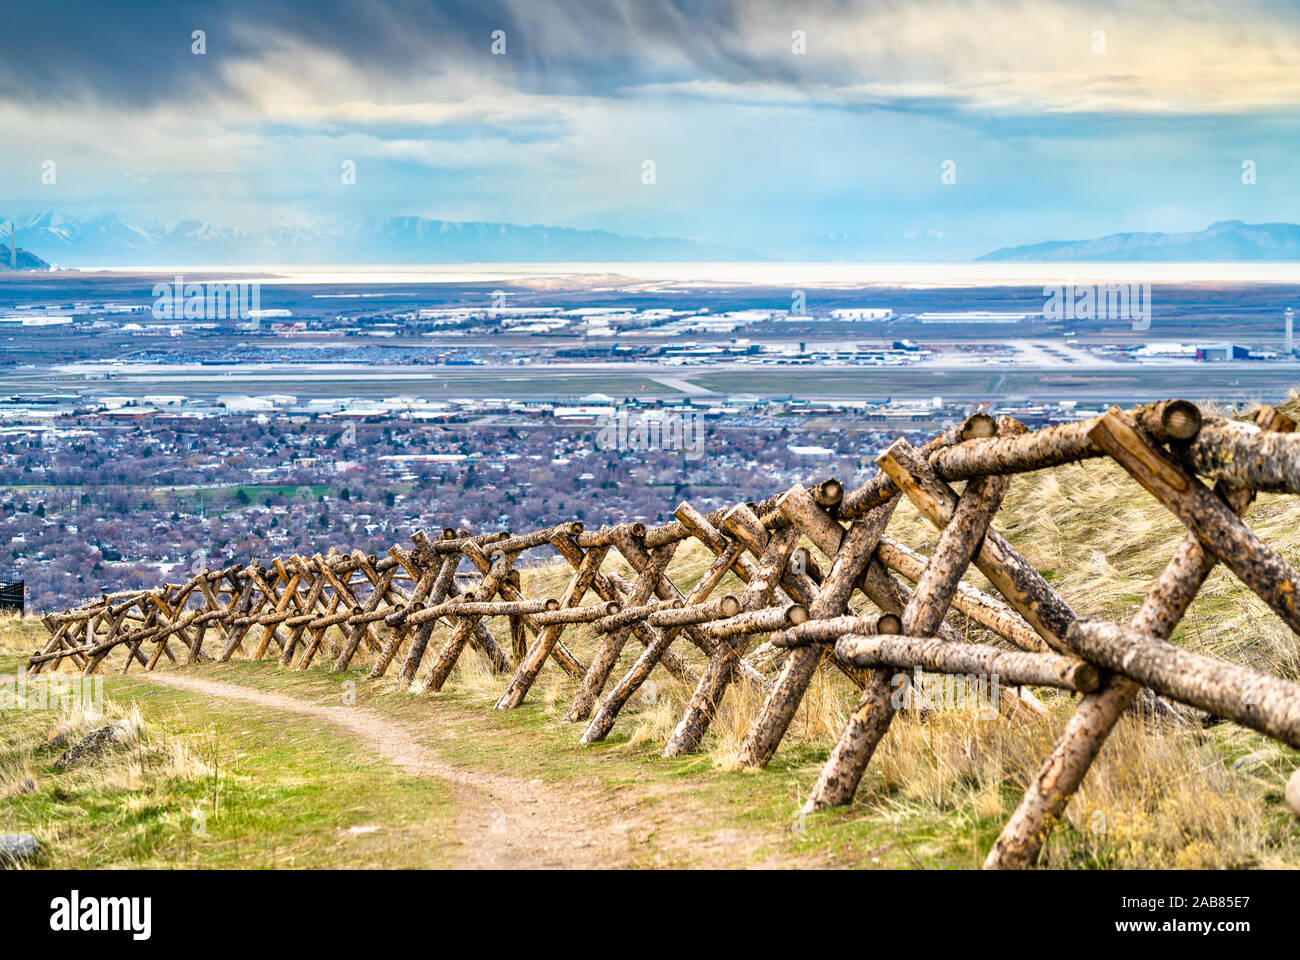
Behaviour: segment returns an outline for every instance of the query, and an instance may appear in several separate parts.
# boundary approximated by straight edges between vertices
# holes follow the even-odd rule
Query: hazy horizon
[[[570,277],[616,278],[645,282],[770,286],[787,284],[888,286],[1018,286],[1065,283],[1242,284],[1300,284],[1300,262],[1166,262],[1116,261],[1065,263],[982,262],[969,261],[888,261],[640,262],[541,262],[355,266],[323,264],[309,266],[262,264],[228,265],[161,265],[133,267],[76,267],[37,275],[104,273],[125,276],[171,276],[188,273],[210,275],[272,275],[259,279],[263,284],[318,283],[466,283]]]

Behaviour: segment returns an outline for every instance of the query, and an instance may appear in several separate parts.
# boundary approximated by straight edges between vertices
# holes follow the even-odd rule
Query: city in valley
[[[40,610],[88,590],[141,588],[203,567],[268,555],[311,554],[343,543],[380,552],[412,528],[525,529],[575,516],[591,525],[629,519],[661,523],[682,498],[709,509],[730,503],[736,490],[777,490],[813,472],[858,484],[874,473],[873,458],[898,435],[920,439],[976,410],[1010,414],[1033,427],[1095,415],[1107,406],[1173,396],[1243,404],[1284,399],[1297,378],[1288,311],[1297,287],[1283,283],[1156,283],[1126,305],[1113,302],[1113,285],[1098,283],[1089,308],[1055,309],[1051,284],[856,284],[842,278],[781,287],[748,280],[668,279],[658,264],[653,277],[536,267],[516,273],[326,277],[277,274],[161,276],[65,271],[10,276],[0,283],[0,570],[26,584],[29,607]]]

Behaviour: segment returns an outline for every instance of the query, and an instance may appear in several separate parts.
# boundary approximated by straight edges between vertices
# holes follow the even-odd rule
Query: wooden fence
[[[475,648],[506,681],[495,710],[518,708],[550,658],[577,686],[563,719],[581,724],[584,745],[606,738],[629,700],[659,664],[694,691],[663,752],[670,757],[696,751],[729,684],[748,684],[763,703],[738,753],[740,764],[759,768],[772,760],[820,664],[842,671],[860,691],[858,702],[806,803],[807,811],[849,803],[895,713],[898,668],[984,677],[1012,704],[1043,710],[1030,686],[1054,687],[1080,693],[1075,711],[986,858],[988,868],[1029,867],[1117,721],[1132,706],[1179,716],[1174,700],[1300,747],[1300,683],[1180,649],[1166,642],[1216,563],[1223,563],[1294,631],[1300,631],[1300,574],[1239,519],[1258,490],[1300,494],[1300,437],[1289,418],[1268,407],[1251,424],[1206,417],[1191,402],[1170,400],[1031,432],[1014,419],[976,415],[916,448],[900,438],[877,459],[878,474],[852,492],[833,479],[705,515],[683,502],[668,525],[652,528],[635,522],[589,531],[576,521],[526,534],[416,531],[410,549],[391,547],[386,557],[336,551],[202,571],[182,584],[117,594],[44,618],[50,641],[29,659],[30,674],[69,663],[89,675],[113,660],[151,670],[159,663],[276,655],[283,666],[305,669],[324,654],[340,672],[366,647],[373,681],[395,670],[396,683],[429,691],[439,691],[467,646]],[[1084,619],[991,526],[1013,475],[1102,456],[1111,457],[1182,522],[1188,532],[1126,625]],[[561,597],[531,598],[522,593],[518,558],[531,550],[555,550],[574,571]],[[891,514],[904,496],[940,531],[928,558],[885,534]],[[686,594],[673,583],[670,566],[681,544],[693,537],[716,558]],[[567,625],[589,623],[600,642],[586,665],[562,641]],[[961,580],[971,563],[984,573],[1001,599]],[[613,550],[637,573],[631,581],[601,568]],[[717,596],[716,589],[730,570],[744,585],[738,596]],[[623,648],[633,639],[641,649],[631,667],[615,679]],[[674,648],[693,644],[705,657],[698,673]],[[507,648],[484,625],[490,617],[501,620]],[[869,602],[855,615],[848,606],[856,590]],[[466,561],[477,579],[457,577]]]

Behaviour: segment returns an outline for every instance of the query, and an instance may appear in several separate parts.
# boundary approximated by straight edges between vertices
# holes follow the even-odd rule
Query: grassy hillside
[[[58,772],[42,742],[63,726],[92,721],[40,711],[6,711],[0,722],[0,831],[33,831],[49,848],[53,865],[470,864],[468,849],[497,843],[495,830],[529,849],[546,845],[546,828],[522,828],[524,809],[541,806],[565,848],[556,862],[630,865],[800,865],[977,867],[1078,698],[1059,691],[1038,690],[1048,715],[942,710],[924,719],[908,712],[898,716],[850,808],[803,817],[796,814],[856,698],[838,673],[819,675],[775,761],[764,772],[735,771],[730,761],[759,703],[751,691],[734,689],[698,756],[666,761],[657,755],[690,693],[661,671],[623,713],[609,742],[585,749],[576,744],[581,728],[559,722],[575,684],[550,664],[522,709],[504,715],[489,711],[504,682],[469,653],[441,695],[393,691],[390,682],[366,683],[362,657],[344,674],[287,671],[270,662],[175,668],[165,671],[316,705],[344,705],[391,725],[447,769],[418,777],[383,761],[362,733],[311,717],[164,686],[137,673],[105,679],[112,714],[139,718],[140,739],[90,770]],[[1232,724],[1178,727],[1124,719],[1043,854],[1050,867],[1300,867],[1300,825],[1281,797],[1300,754]],[[1109,461],[1014,478],[997,525],[1080,613],[1127,620],[1184,532],[1170,515]],[[1300,642],[1221,566],[1193,605],[1173,642],[1300,680]],[[1300,501],[1264,494],[1246,519],[1292,563],[1300,563]],[[0,624],[1,668],[11,675],[44,634],[31,620]],[[890,526],[890,536],[928,552],[936,532],[904,501]],[[545,565],[524,571],[524,591],[531,596],[560,596],[571,571]],[[703,572],[709,557],[685,544],[670,571],[684,591]],[[585,660],[595,646],[586,626],[567,630],[564,640]],[[700,654],[684,641],[673,648],[699,666]],[[207,835],[192,832],[196,808],[206,815]],[[624,668],[638,650],[634,640],[624,655]]]

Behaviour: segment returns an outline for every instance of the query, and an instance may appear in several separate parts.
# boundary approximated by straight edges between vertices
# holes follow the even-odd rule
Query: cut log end
[[[814,499],[819,505],[827,508],[837,506],[842,502],[844,494],[844,486],[840,481],[834,478],[830,478],[815,486],[812,491]]]
[[[807,608],[800,604],[793,604],[786,609],[786,620],[789,625],[798,625],[808,621],[810,616]]]
[[[1255,423],[1263,431],[1285,433],[1295,432],[1297,426],[1296,422],[1289,416],[1276,408],[1269,405],[1262,405],[1255,415]]]
[[[1194,403],[1184,400],[1173,400],[1165,405],[1161,414],[1161,424],[1167,436],[1172,439],[1182,441],[1190,440],[1199,432],[1202,422],[1202,416],[1199,409]]]
[[[545,605],[545,609],[548,611],[554,611],[559,609],[560,605],[558,600],[554,598],[547,598]]]
[[[1076,690],[1083,693],[1088,693],[1094,690],[1100,685],[1101,679],[1100,671],[1093,665],[1085,662],[1078,665],[1075,669],[1073,675]]]
[[[897,635],[902,633],[902,622],[900,617],[891,613],[884,613],[876,620],[876,633],[884,635]]]
[[[722,598],[719,605],[722,613],[727,617],[733,617],[740,613],[741,609],[740,601],[736,597],[728,595]]]
[[[959,432],[960,440],[965,441],[975,439],[995,437],[997,431],[997,424],[995,419],[987,413],[976,413],[967,418],[962,424]]]
[[[619,613],[623,608],[621,603],[615,601],[611,601],[606,604],[604,610],[606,616],[612,616]]]

